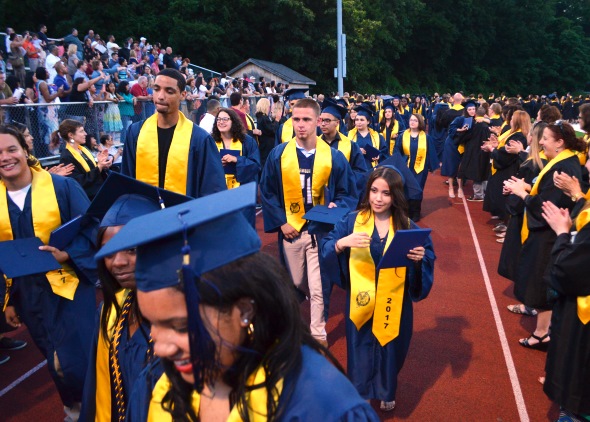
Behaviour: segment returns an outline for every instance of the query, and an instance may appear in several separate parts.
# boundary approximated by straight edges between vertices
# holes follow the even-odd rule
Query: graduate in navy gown
[[[387,151],[389,156],[393,155],[397,139],[400,132],[400,123],[395,117],[396,110],[391,101],[388,97],[383,104],[383,116],[380,121],[379,126],[379,130],[383,137],[385,142]]]
[[[246,134],[246,130],[237,114],[234,110],[226,108],[221,108],[217,114],[215,123],[213,127],[212,136],[221,154],[221,150],[232,150],[236,153],[226,153],[221,156],[221,162],[224,168],[227,188],[232,189],[246,183],[258,181],[258,176],[261,170],[261,160],[257,142],[250,136]],[[246,217],[254,228],[256,217],[255,210],[251,210]]]
[[[346,333],[348,365],[348,375],[362,397],[366,399],[377,399],[381,401],[381,410],[394,410],[398,375],[404,363],[412,334],[413,317],[412,302],[424,299],[429,293],[432,286],[435,255],[430,237],[423,247],[412,248],[406,256],[413,262],[406,267],[375,270],[397,229],[418,228],[407,216],[407,206],[404,196],[401,176],[389,167],[380,167],[371,173],[365,198],[359,211],[347,215],[324,240],[321,245],[322,265],[338,268],[342,278],[334,281],[347,291],[346,314]]]
[[[429,134],[432,138],[435,145],[439,162],[442,162],[444,146],[445,141],[447,132],[447,128],[442,126],[440,123],[442,115],[449,109],[449,105],[446,101],[442,101],[437,103],[433,106],[431,115],[429,120],[428,129]]]
[[[139,303],[142,314],[150,321],[155,353],[161,358],[166,371],[155,385],[147,412],[147,420],[159,421],[186,420],[251,420],[255,417],[279,421],[312,420],[339,421],[378,421],[375,412],[358,394],[340,370],[328,361],[320,352],[331,358],[330,352],[314,340],[301,319],[298,302],[287,274],[275,258],[259,252],[261,243],[257,234],[238,210],[255,205],[256,185],[250,184],[193,201],[136,219],[125,226],[98,254],[99,259],[137,244],[136,275]],[[156,227],[161,227],[157,236],[152,232]],[[144,405],[132,403],[132,407]]]
[[[347,113],[347,109],[330,98],[326,98],[323,103],[323,107],[320,117],[320,122],[321,138],[333,148],[342,152],[349,163],[355,176],[357,191],[360,192],[366,183],[366,175],[367,169],[363,155],[358,144],[350,140],[347,135],[340,131],[339,125],[345,117]]]
[[[389,156],[383,136],[378,132],[370,127],[374,113],[370,104],[364,103],[359,106],[355,107],[357,114],[355,118],[355,128],[350,131],[348,136],[352,141],[357,143],[361,150],[364,156],[366,166],[369,170],[377,166],[377,164],[385,159]],[[378,150],[378,156],[370,156],[365,147],[368,145]]]
[[[137,303],[136,295],[135,264],[136,258],[135,249],[127,249],[108,256],[98,261],[98,271],[104,299],[98,311],[89,366],[84,389],[84,397],[80,420],[97,421],[125,420],[132,391],[140,374],[154,359],[149,323],[142,316]],[[93,217],[102,217],[98,233],[98,245],[102,246],[121,230],[123,226],[133,219],[160,210],[161,206],[169,206],[191,199],[168,192],[118,174],[112,174],[91,204],[87,214]],[[146,403],[151,395],[148,394],[134,399]]]
[[[94,247],[90,237],[93,228],[91,224],[80,232],[62,250],[46,245],[42,249],[52,254],[63,268],[49,272],[19,277],[6,281],[4,275],[0,273],[0,291],[8,293],[4,304],[7,323],[16,327],[23,323],[27,326],[33,340],[47,361],[47,366],[60,395],[68,418],[77,420],[90,349],[94,319],[96,267],[93,259]],[[51,174],[41,168],[36,160],[28,155],[25,138],[16,128],[9,126],[0,126],[0,153],[3,162],[0,171],[0,241],[37,237],[47,245],[52,231],[86,211],[89,201],[81,187],[75,180]],[[30,262],[31,270],[35,268],[37,262]]]
[[[133,124],[128,128],[122,164],[122,173],[141,181],[178,193],[196,198],[226,189],[224,173],[218,158],[219,154],[214,142],[209,134],[191,121],[179,110],[181,101],[186,95],[186,81],[183,75],[175,69],[165,69],[156,76],[154,87],[154,101],[157,113],[147,119]]]
[[[403,156],[407,161],[407,166],[423,191],[429,173],[439,168],[435,146],[430,136],[426,134],[424,118],[421,114],[413,114],[409,120],[409,129],[403,132],[398,138],[395,152]],[[420,220],[422,197],[418,199],[413,199],[408,201],[409,209],[409,216],[415,223]]]

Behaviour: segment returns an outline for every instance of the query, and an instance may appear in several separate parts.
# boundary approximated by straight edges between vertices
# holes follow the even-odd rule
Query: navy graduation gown
[[[366,136],[363,136],[357,132],[354,140],[351,139],[351,141],[356,142],[359,147],[364,149],[365,145],[369,145],[373,146],[371,137],[369,132]],[[379,154],[379,162],[385,160],[389,155],[385,141],[382,135],[377,132],[379,136],[379,148],[378,146]],[[365,161],[365,165],[368,170],[373,170],[372,160],[366,155],[362,155]]]
[[[223,170],[219,157],[219,152],[213,138],[205,131],[197,125],[193,125],[190,141],[190,150],[187,158],[188,162],[187,182],[186,195],[195,198],[201,197],[227,189]],[[122,174],[135,178],[136,176],[136,152],[138,139],[141,128],[145,120],[133,124],[128,128],[126,138],[122,163]],[[157,140],[154,140],[154,148],[157,148]]]
[[[251,136],[246,135],[242,145],[242,154],[237,158],[236,169],[236,179],[241,185],[251,182],[258,182],[258,176],[261,170],[261,158],[257,142]],[[256,214],[256,210],[252,208],[243,211],[244,215],[255,229]]]
[[[160,358],[155,357],[139,374],[132,387],[128,402],[127,413],[127,421],[132,422],[145,422],[148,416],[149,406],[153,390],[157,382],[165,371],[162,364]]]
[[[80,232],[76,238],[64,249],[70,256],[69,263],[80,280],[73,300],[69,300],[53,293],[49,282],[44,274],[40,274],[13,279],[9,304],[14,306],[21,320],[27,327],[34,342],[47,361],[49,370],[64,405],[70,407],[82,400],[82,393],[92,338],[94,315],[96,304],[95,294],[96,266],[93,258],[95,249],[91,239],[95,238],[94,233],[94,226],[90,225]],[[60,212],[62,224],[85,212],[89,204],[87,195],[75,180],[51,174]],[[7,195],[10,220],[14,239],[35,237],[32,221],[31,198],[31,189],[26,196],[23,212]],[[5,291],[4,277],[0,275],[0,290]],[[60,368],[55,367],[55,355],[59,361]],[[58,374],[58,368],[63,375]]]
[[[350,318],[350,297],[348,293],[345,311],[346,315],[347,367],[349,377],[361,396],[366,399],[372,398],[387,401],[396,400],[397,376],[403,365],[408,351],[413,329],[413,316],[412,301],[419,301],[427,297],[432,286],[435,255],[430,237],[424,246],[427,251],[421,263],[408,266],[402,308],[399,335],[385,346],[381,346],[372,332],[372,318],[358,330]],[[338,278],[331,280],[350,293],[349,250],[336,254],[335,243],[340,239],[353,233],[354,224],[358,212],[349,214],[335,226],[334,230],[321,242],[320,265],[330,267],[329,274],[339,274]],[[371,253],[376,266],[382,255],[384,246],[375,228],[371,241]],[[411,229],[419,228],[411,221]]]
[[[456,131],[463,126],[464,118],[463,116],[459,116],[452,121],[449,127],[447,136],[445,140],[443,154],[441,173],[442,176],[451,177],[456,177],[461,161],[462,155],[458,150],[455,140],[461,133]]]
[[[439,165],[436,153],[436,149],[431,137],[426,134],[427,145],[424,169],[420,173],[416,173],[414,166],[418,149],[418,138],[410,138],[410,155],[408,156],[404,155],[403,144],[403,134],[400,134],[396,143],[394,153],[398,153],[403,156],[407,163],[407,167],[423,191],[424,189],[428,175],[428,173],[438,169]],[[423,197],[415,198],[421,200]]]

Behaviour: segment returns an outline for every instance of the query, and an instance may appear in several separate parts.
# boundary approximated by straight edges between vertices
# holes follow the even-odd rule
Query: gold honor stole
[[[577,298],[577,314],[581,322],[585,325],[590,321],[590,296],[581,296]],[[586,208],[588,206],[590,198],[590,193],[585,194],[586,202],[585,209],[579,214],[575,221],[576,229],[578,232],[585,226],[590,222],[590,208]]]
[[[369,133],[371,141],[372,144],[374,148],[379,149],[379,133],[374,130],[370,128],[369,129]],[[357,136],[358,132],[357,128],[353,128],[349,133],[348,136],[351,140],[352,141],[356,142],[357,140]],[[376,167],[378,163],[376,161],[372,161],[372,167]]]
[[[185,117],[183,113],[179,113],[179,119],[176,126],[168,155],[166,169],[164,188],[168,190],[186,195],[187,193],[187,183],[189,156],[193,123]],[[136,179],[154,186],[158,186],[159,180],[159,153],[157,123],[157,112],[145,121],[141,128],[137,142],[136,153]]]
[[[167,392],[171,389],[171,384],[165,372],[157,382],[152,393],[152,397],[149,406],[147,422],[172,422],[171,414],[162,408],[162,401]],[[263,387],[246,391],[246,398],[249,420],[252,422],[267,422],[267,390]],[[247,386],[259,385],[264,384],[266,378],[264,367],[259,367],[248,379]],[[191,399],[193,409],[198,416],[200,405],[200,396],[198,392],[193,390]],[[226,422],[238,422],[242,421],[238,410],[238,406],[234,405]],[[277,402],[282,392],[284,379],[280,379],[277,383],[273,392],[273,400]]]
[[[348,162],[350,162],[351,152],[351,140],[340,132],[338,132],[340,139],[338,143],[338,150],[343,153],[346,158]]]
[[[95,422],[111,422],[111,386],[110,369],[109,341],[104,337],[102,329],[99,329],[96,358],[96,391]],[[116,323],[116,315],[115,306],[113,305],[110,312],[108,322],[108,332],[109,340],[112,340]],[[121,308],[130,291],[129,289],[122,289],[116,293],[116,300]],[[103,306],[102,312],[106,312]]]
[[[381,269],[375,282],[376,267],[370,252],[370,247],[364,248],[350,248],[350,258],[349,265],[351,282],[350,299],[350,318],[358,330],[368,321],[373,318],[372,332],[383,347],[398,336],[401,317],[406,274],[406,267]],[[356,218],[353,233],[367,233],[371,238],[375,228],[373,211],[367,213],[359,212]],[[384,252],[387,250],[395,234],[392,219],[390,217],[390,225]]]
[[[507,141],[510,137],[511,136],[516,133],[520,133],[522,131],[519,129],[513,132],[511,131],[508,131],[500,135],[498,139],[498,145],[496,149],[501,149],[499,148],[504,147]],[[491,172],[493,176],[496,172],[498,170],[494,167],[493,160],[492,161]]]
[[[307,221],[302,218],[305,212],[299,167],[296,145],[296,140],[294,137],[286,146],[281,156],[281,170],[285,210],[287,222],[299,232]],[[312,173],[312,200],[314,205],[324,204],[325,200],[324,195],[324,188],[327,184],[331,173],[332,159],[331,147],[327,143],[319,139],[316,143],[316,149]]]
[[[294,133],[292,118],[290,116],[283,124],[281,134],[281,143],[287,142],[293,139]]]
[[[239,187],[240,183],[238,182],[235,174],[225,174],[226,184],[228,190]],[[241,157],[242,154],[242,146],[243,146],[242,142],[232,139],[229,149],[239,151]],[[216,142],[217,147],[220,151],[225,148],[223,142]]]
[[[418,148],[414,165],[414,171],[418,174],[422,172],[425,167],[425,163],[427,144],[427,139],[425,131],[420,131],[418,137]],[[402,145],[404,153],[408,157],[408,165],[410,161],[410,147],[411,137],[409,129],[403,132],[402,139]]]
[[[566,159],[571,157],[575,155],[575,153],[568,149],[566,149],[561,152],[548,163],[540,172],[529,194],[533,196],[538,193],[538,188],[543,177],[555,164]],[[527,214],[525,209],[523,221],[521,229],[521,243],[523,244],[527,239],[529,234]]]
[[[399,122],[393,117],[392,116],[393,126],[391,130],[389,142],[389,155],[393,155],[393,153],[395,146],[395,138],[392,136],[399,133]],[[386,137],[387,128],[385,128],[382,133],[381,133],[386,141],[387,141],[387,135]]]
[[[35,234],[44,244],[48,243],[51,232],[62,224],[60,212],[51,175],[45,170],[30,167],[32,175],[31,196],[32,219]],[[51,271],[45,274],[54,294],[68,299],[73,300],[79,281],[75,272],[67,263],[63,263],[61,269]],[[0,241],[8,241],[14,239],[8,211],[7,192],[4,183],[0,181]],[[12,280],[7,280],[7,286],[12,284]]]
[[[86,160],[82,157],[81,153],[85,155],[89,159],[91,163],[94,163],[92,168],[96,167],[95,159],[89,151],[85,148],[79,145],[75,148],[68,143],[66,143],[66,148],[72,155],[77,162],[83,167],[86,172],[90,172],[91,169]]]
[[[253,130],[254,128],[254,122],[252,118],[249,114],[245,113],[246,120],[247,124],[247,130]]]

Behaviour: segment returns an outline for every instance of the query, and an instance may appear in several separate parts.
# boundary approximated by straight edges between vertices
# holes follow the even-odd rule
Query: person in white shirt
[[[212,133],[216,117],[221,107],[221,105],[219,101],[215,99],[209,99],[207,102],[207,111],[200,122],[199,126],[210,134]]]
[[[107,45],[106,43],[108,57],[111,57],[113,52],[118,52],[119,49],[120,51],[120,47],[115,42],[115,38],[113,35],[109,35]]]
[[[49,84],[52,84],[57,73],[55,66],[60,61],[60,57],[58,55],[58,47],[54,45],[51,47],[50,54],[46,58],[45,62],[46,66],[45,66],[49,74],[49,78],[46,82]]]

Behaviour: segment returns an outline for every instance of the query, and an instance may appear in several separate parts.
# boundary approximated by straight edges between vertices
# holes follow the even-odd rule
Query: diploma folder
[[[325,205],[317,205],[307,212],[303,217],[304,219],[317,222],[330,224],[334,225],[344,217],[350,210],[345,207],[339,207],[329,208]]]
[[[414,262],[407,258],[408,252],[412,249],[423,245],[430,234],[432,230],[427,228],[428,229],[418,229],[400,230],[396,231],[393,239],[389,247],[383,256],[377,268],[380,269],[403,267],[410,265]]]
[[[83,215],[80,215],[59,227],[51,232],[48,244],[58,249],[63,251],[66,246],[75,238],[80,231],[81,225],[82,225]]]
[[[235,175],[237,170],[236,169],[236,163],[228,163],[224,165],[223,164],[224,173],[227,174],[231,174]],[[237,150],[227,149],[221,149],[220,152],[220,157],[222,157],[228,154],[238,157],[241,155],[241,151]]]
[[[473,122],[473,118],[471,117],[465,117],[464,120],[463,126],[467,126],[469,130],[472,126]]]
[[[378,149],[374,148],[372,145],[368,144],[363,147],[363,148],[365,151],[367,156],[372,159],[378,157],[380,153]]]
[[[39,246],[44,245],[42,241],[36,237],[29,238],[17,239],[9,241],[0,242],[0,270],[9,278],[21,277],[35,274],[44,273],[62,268],[51,252],[39,250]]]

